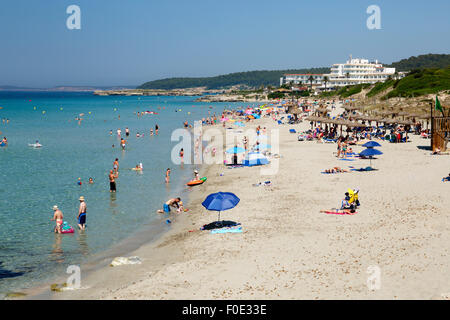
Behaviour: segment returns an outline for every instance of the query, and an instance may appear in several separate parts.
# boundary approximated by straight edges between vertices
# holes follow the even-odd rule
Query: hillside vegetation
[[[280,81],[280,77],[287,73],[326,73],[331,70],[328,68],[314,68],[310,69],[283,70],[267,71],[254,71],[233,73],[211,77],[187,78],[169,78],[147,82],[138,87],[138,89],[176,89],[198,87],[205,87],[208,89],[219,89],[239,85],[256,88],[262,86],[279,86]]]
[[[399,97],[409,97],[437,93],[441,91],[450,90],[450,65],[446,68],[442,69],[433,68],[421,70],[414,70],[406,77],[393,83],[393,90],[388,93],[384,98]]]
[[[450,90],[450,65],[445,68],[439,69],[435,68],[419,69],[411,71],[406,77],[396,80],[391,79],[371,85],[371,89],[367,92],[366,97],[370,98],[378,96],[382,99],[387,99],[395,97],[414,97],[446,91]],[[345,98],[360,92],[364,89],[370,87],[370,85],[356,85],[344,87],[336,91],[326,93],[325,96],[329,96],[336,95]]]
[[[426,55],[413,56],[407,59],[403,59],[397,62],[395,62],[387,66],[396,68],[396,71],[409,71],[417,69],[434,68],[445,68],[450,65],[450,54],[424,54]]]

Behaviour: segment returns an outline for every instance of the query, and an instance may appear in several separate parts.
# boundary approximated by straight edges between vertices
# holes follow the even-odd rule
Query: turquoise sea
[[[240,104],[224,103],[194,103],[195,97],[149,97],[95,96],[91,93],[31,92],[0,92],[0,124],[1,137],[6,136],[10,145],[0,148],[0,294],[34,286],[64,271],[70,265],[83,263],[127,238],[132,237],[137,231],[148,230],[148,240],[157,232],[166,230],[171,226],[166,224],[167,217],[155,213],[169,197],[186,197],[189,191],[184,184],[192,178],[193,165],[176,166],[170,160],[171,149],[178,143],[170,141],[172,130],[181,127],[185,119],[190,123],[215,112],[219,117],[224,107],[236,107]],[[64,214],[64,219],[77,230],[73,234],[57,235],[52,232],[55,222],[50,220],[53,215],[52,206],[57,204]],[[87,229],[83,234],[76,229],[76,218],[80,195],[85,197],[87,205]],[[116,157],[119,158],[120,170],[116,194],[110,194],[107,175]],[[119,127],[124,138],[126,126],[131,132],[125,152],[121,150],[116,132]],[[168,187],[164,182],[165,169],[171,168],[171,182]],[[138,118],[135,112],[148,110],[159,113]],[[144,169],[142,174],[129,170],[141,162]],[[157,123],[160,129],[158,136],[150,136],[150,130]],[[42,144],[42,148],[29,147],[37,140]],[[83,121],[79,124],[76,117],[83,113]],[[136,132],[144,133],[144,137],[136,138]],[[94,178],[94,184],[88,184],[89,177]],[[78,177],[83,181],[81,186],[77,185]],[[10,120],[8,125],[1,120],[6,118]]]

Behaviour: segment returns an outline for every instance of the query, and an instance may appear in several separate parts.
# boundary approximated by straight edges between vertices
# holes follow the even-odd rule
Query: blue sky
[[[427,53],[450,53],[450,0],[417,1],[413,0],[357,0],[287,1],[219,0],[163,1],[141,0],[2,0],[0,4],[0,85],[12,85],[38,87],[49,87],[59,85],[138,85],[146,81],[173,76],[208,76],[243,71],[329,66],[333,63],[344,62],[349,54],[388,63],[415,55]],[[66,7],[76,3],[81,9],[81,30],[68,30],[66,26]],[[367,7],[374,4],[381,8],[381,30],[370,30],[366,27]]]

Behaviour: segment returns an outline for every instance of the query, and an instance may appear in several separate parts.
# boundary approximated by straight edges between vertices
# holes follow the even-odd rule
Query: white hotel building
[[[331,73],[327,74],[286,74],[280,78],[280,85],[288,83],[310,85],[309,77],[313,76],[312,86],[318,89],[324,89],[325,87],[328,89],[350,85],[362,84],[366,83],[371,84],[382,81],[385,81],[389,76],[394,77],[395,73],[395,68],[386,68],[376,60],[375,62],[369,62],[369,60],[363,59],[354,59],[350,56],[349,60],[342,64],[333,64],[331,68]],[[399,73],[397,77],[403,77],[405,73]],[[326,77],[329,79],[325,85],[324,78]]]

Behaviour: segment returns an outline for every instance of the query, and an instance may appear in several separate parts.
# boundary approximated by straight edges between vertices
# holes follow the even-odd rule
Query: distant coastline
[[[49,88],[33,88],[27,87],[9,86],[0,86],[0,92],[94,92],[98,90],[126,90],[134,88],[136,86],[121,86],[101,87],[79,86],[60,86]]]

